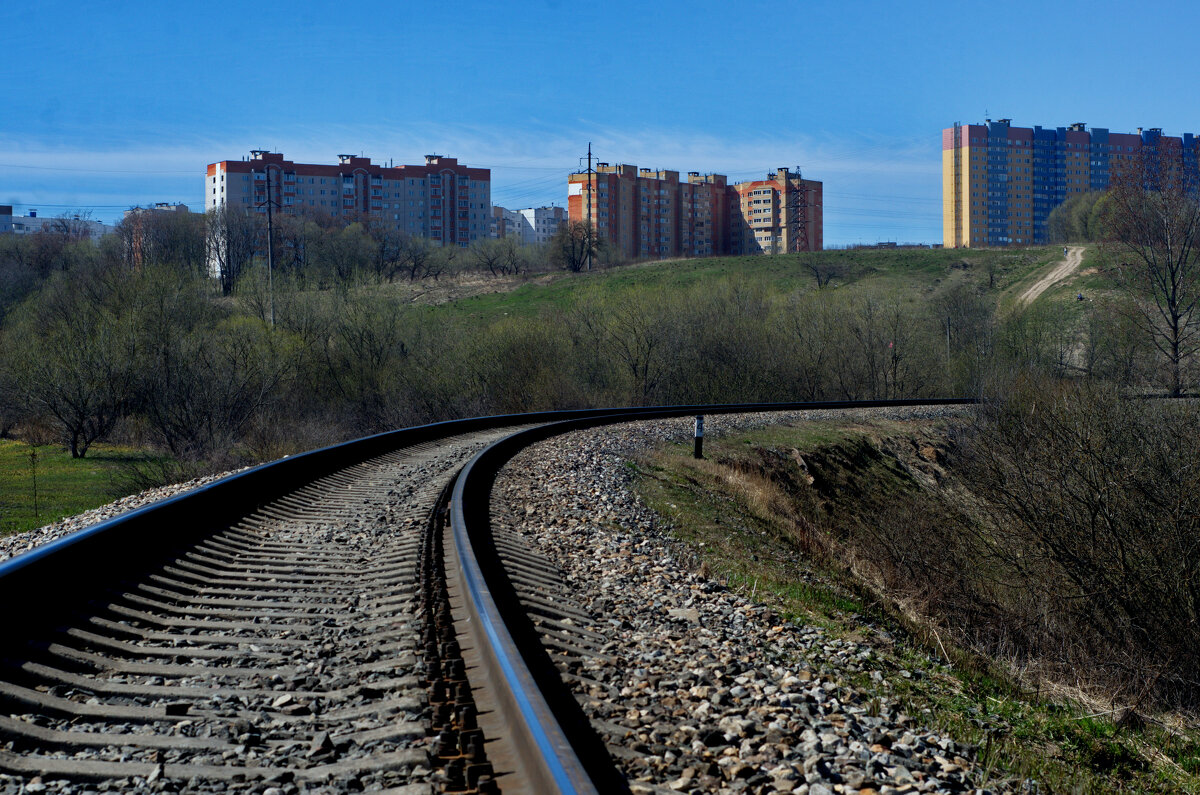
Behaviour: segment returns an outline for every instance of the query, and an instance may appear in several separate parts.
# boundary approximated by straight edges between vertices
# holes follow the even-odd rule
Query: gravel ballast
[[[860,691],[847,682],[873,673],[876,653],[870,645],[832,637],[821,629],[782,621],[768,609],[692,571],[681,561],[689,552],[669,537],[669,528],[634,495],[628,461],[664,442],[684,439],[692,433],[691,419],[636,423],[577,432],[551,439],[519,454],[500,474],[492,505],[561,570],[566,592],[593,618],[586,630],[604,635],[610,642],[567,672],[577,698],[638,792],[743,793],[794,793],[798,795],[976,791],[981,779],[971,749],[925,728],[899,708],[881,685],[879,692]],[[833,411],[800,413],[707,417],[709,435],[752,427],[834,417]],[[932,418],[959,412],[957,408],[843,410],[835,415],[846,420]]]
[[[876,651],[867,643],[832,637],[821,628],[783,621],[768,609],[689,568],[690,551],[670,536],[670,527],[634,495],[629,461],[665,442],[690,438],[693,422],[688,418],[605,427],[556,437],[522,452],[501,472],[493,498],[494,509],[561,571],[565,589],[592,619],[583,629],[606,637],[598,655],[581,655],[565,677],[637,793],[792,793],[799,795],[995,792],[1005,787],[978,788],[984,777],[971,748],[921,726],[919,720],[903,714],[882,680],[878,692],[857,689],[848,682],[877,676]],[[104,520],[215,481],[222,475],[147,491],[28,533],[0,538],[0,561]],[[845,421],[945,417],[963,409],[941,407],[708,416],[709,436],[756,427],[837,418]]]

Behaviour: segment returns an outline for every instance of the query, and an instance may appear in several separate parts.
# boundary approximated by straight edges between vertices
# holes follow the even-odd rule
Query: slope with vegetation
[[[1026,383],[996,409],[955,419],[811,421],[709,439],[704,460],[692,459],[690,444],[667,447],[637,463],[640,494],[696,553],[708,574],[769,604],[798,621],[819,623],[835,633],[868,640],[878,652],[859,686],[892,690],[927,724],[978,746],[981,761],[1003,779],[1034,779],[1051,792],[1175,792],[1200,790],[1200,726],[1194,718],[1200,684],[1196,677],[1197,539],[1195,440],[1178,436],[1199,419],[1196,407],[1159,403],[1150,411],[1100,390]],[[1149,440],[1156,454],[1141,452]]]

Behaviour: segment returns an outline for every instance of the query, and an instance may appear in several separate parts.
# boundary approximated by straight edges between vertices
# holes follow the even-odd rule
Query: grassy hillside
[[[812,269],[834,272],[829,288],[873,288],[902,295],[928,295],[955,283],[968,282],[996,291],[998,295],[1062,256],[1058,247],[1042,247],[1011,251],[998,249],[965,251],[938,249],[835,250],[799,255],[720,257],[643,263],[584,273],[538,277],[524,284],[505,282],[501,291],[438,302],[452,311],[483,319],[504,315],[533,316],[548,310],[569,308],[587,291],[598,289],[609,291],[661,288],[686,290],[733,277],[763,285],[771,294],[809,293],[818,289]],[[989,288],[989,275],[995,284]]]

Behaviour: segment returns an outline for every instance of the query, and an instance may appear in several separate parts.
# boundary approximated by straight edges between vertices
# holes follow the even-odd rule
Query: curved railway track
[[[0,594],[8,620],[0,647],[0,769],[13,788],[64,779],[81,789],[120,791],[140,786],[171,791],[333,792],[383,790],[413,795],[437,792],[620,792],[629,789],[549,656],[595,654],[594,640],[572,620],[573,607],[553,568],[505,532],[492,533],[488,506],[491,483],[506,460],[531,443],[576,428],[635,419],[704,413],[925,404],[927,400],[866,403],[783,404],[555,413],[452,422],[384,434],[259,467],[192,493],[119,517],[0,564]]]

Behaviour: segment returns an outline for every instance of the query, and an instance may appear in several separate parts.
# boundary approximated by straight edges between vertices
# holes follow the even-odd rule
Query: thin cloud
[[[940,237],[940,138],[936,135],[907,140],[867,136],[763,135],[754,131],[740,138],[668,129],[616,130],[582,120],[571,126],[539,123],[511,131],[478,125],[414,123],[388,127],[343,125],[291,127],[146,145],[135,138],[98,147],[48,148],[0,138],[0,168],[9,194],[23,197],[16,203],[114,207],[161,201],[178,201],[203,206],[203,173],[208,162],[246,158],[251,149],[267,148],[295,161],[334,163],[339,153],[363,154],[378,163],[420,163],[428,153],[456,157],[466,165],[493,170],[493,202],[522,207],[565,203],[566,174],[583,168],[589,140],[596,160],[651,168],[726,174],[733,181],[759,178],[779,167],[801,167],[804,175],[825,185],[825,239],[831,243],[894,238],[929,240]]]

